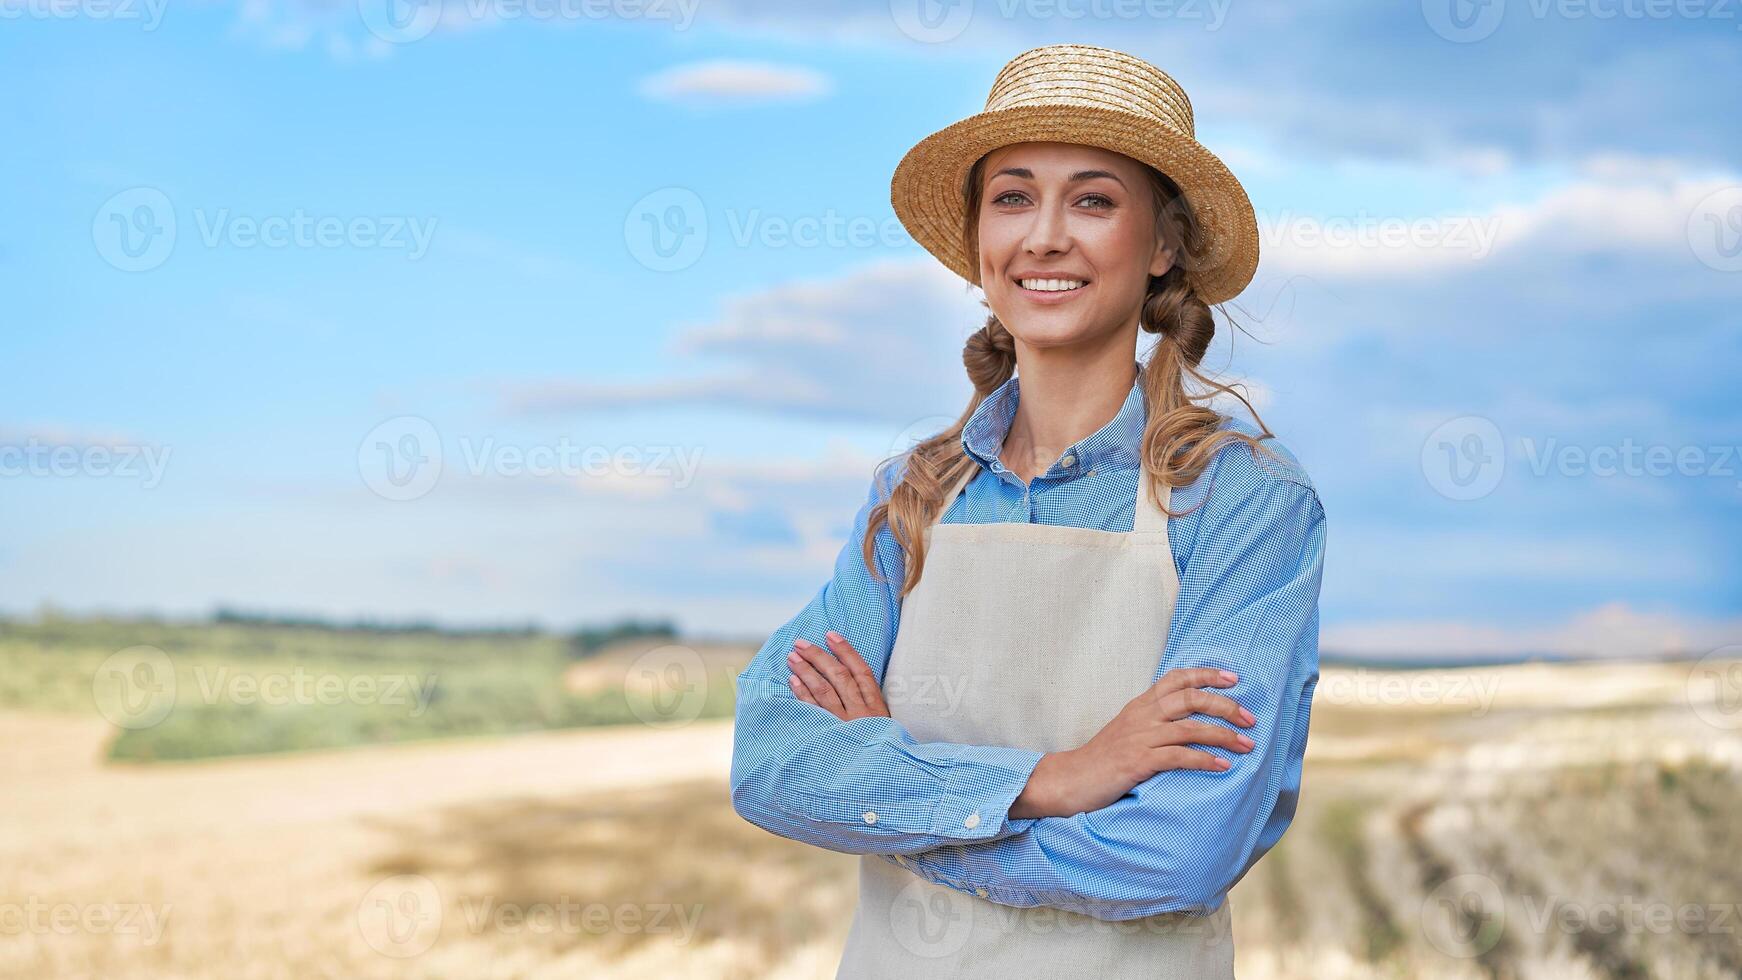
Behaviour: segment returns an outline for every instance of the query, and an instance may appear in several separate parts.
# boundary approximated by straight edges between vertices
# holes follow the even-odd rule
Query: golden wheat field
[[[856,859],[777,839],[737,818],[726,795],[731,720],[711,717],[673,728],[634,725],[152,765],[103,762],[111,728],[93,713],[0,712],[0,978],[77,977],[760,978],[830,978],[855,895]],[[1300,813],[1285,839],[1232,892],[1240,977],[1734,977],[1742,975],[1742,707],[1732,697],[1742,664],[1683,663],[1501,666],[1419,672],[1327,667],[1317,690]]]

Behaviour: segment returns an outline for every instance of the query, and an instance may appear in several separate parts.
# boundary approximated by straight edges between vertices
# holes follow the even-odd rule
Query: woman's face
[[[981,283],[992,311],[1019,342],[1034,347],[1058,347],[1104,341],[1135,325],[1151,275],[1162,275],[1172,266],[1173,256],[1158,237],[1152,193],[1143,164],[1110,150],[1067,143],[1029,142],[999,148],[986,155],[978,224]],[[1060,292],[1059,285],[1083,284]]]

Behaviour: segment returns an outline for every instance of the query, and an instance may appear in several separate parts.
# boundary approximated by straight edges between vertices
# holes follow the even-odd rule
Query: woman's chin
[[[1016,325],[1004,320],[1006,327],[1016,339],[1031,349],[1043,349],[1075,346],[1094,341],[1097,332],[1075,315],[1054,317],[1042,315],[1025,317]]]

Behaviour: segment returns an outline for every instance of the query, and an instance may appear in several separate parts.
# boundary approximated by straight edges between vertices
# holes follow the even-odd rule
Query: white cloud
[[[640,92],[645,97],[662,101],[702,104],[748,104],[821,98],[832,92],[832,82],[822,73],[806,68],[759,61],[742,61],[722,59],[675,66],[650,77],[641,82]]]
[[[690,404],[744,408],[816,418],[831,417],[906,423],[954,399],[965,405],[970,389],[959,357],[966,336],[984,322],[985,310],[971,296],[960,279],[929,259],[875,261],[837,276],[792,282],[724,299],[720,317],[684,328],[672,345],[672,355],[688,364],[688,371],[649,381],[548,381],[511,384],[501,391],[505,409],[516,415],[562,414],[609,407]]]
[[[1585,611],[1559,623],[1524,627],[1504,627],[1459,620],[1391,620],[1326,627],[1321,634],[1322,652],[1373,658],[1440,659],[1507,657],[1543,654],[1574,657],[1607,658],[1700,655],[1742,640],[1742,619],[1710,619],[1637,610],[1624,603],[1611,603]]]
[[[1515,263],[1541,252],[1574,255],[1605,251],[1646,251],[1690,257],[1690,225],[1704,200],[1717,191],[1742,185],[1742,174],[1692,172],[1673,160],[1611,156],[1584,160],[1573,178],[1527,200],[1498,204],[1486,210],[1412,215],[1393,212],[1358,212],[1350,214],[1312,214],[1287,211],[1260,212],[1261,255],[1266,276],[1324,275],[1353,280],[1407,277],[1496,263]]]

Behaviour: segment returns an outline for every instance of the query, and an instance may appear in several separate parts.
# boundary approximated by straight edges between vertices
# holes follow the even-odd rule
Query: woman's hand
[[[1009,811],[1011,818],[1069,816],[1107,806],[1156,773],[1176,769],[1198,769],[1220,772],[1230,767],[1225,759],[1187,745],[1218,745],[1245,754],[1254,744],[1248,737],[1225,726],[1187,718],[1194,713],[1224,718],[1246,728],[1256,723],[1252,715],[1230,698],[1198,688],[1231,686],[1238,681],[1236,675],[1210,668],[1181,668],[1168,671],[1154,685],[1128,703],[1117,716],[1080,748],[1045,755]]]
[[[831,631],[824,635],[830,649],[824,650],[801,638],[795,640],[788,661],[793,673],[790,683],[797,698],[824,708],[843,721],[872,716],[890,717],[890,713],[875,675],[849,642],[838,633]]]

